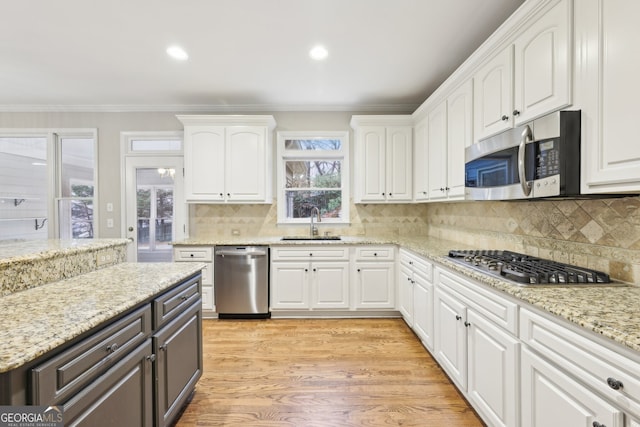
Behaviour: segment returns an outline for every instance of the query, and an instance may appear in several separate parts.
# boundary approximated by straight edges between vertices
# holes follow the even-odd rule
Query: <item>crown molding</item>
[[[62,104],[56,105],[4,105],[0,104],[0,113],[19,112],[31,113],[42,112],[107,112],[111,113],[144,112],[197,113],[251,113],[262,112],[266,113],[277,112],[349,112],[403,114],[411,114],[421,104],[374,104],[332,105],[281,105],[259,104],[231,105],[99,105],[66,105]]]

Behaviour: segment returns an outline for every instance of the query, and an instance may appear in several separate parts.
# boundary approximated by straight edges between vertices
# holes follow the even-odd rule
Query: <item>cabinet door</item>
[[[570,31],[572,18],[571,1],[567,0],[562,0],[548,11],[518,37],[514,44],[514,113],[516,125],[529,121],[537,117],[564,107],[571,103],[571,72],[572,68],[571,59]]]
[[[357,132],[356,148],[357,152],[356,175],[356,201],[360,202],[373,201],[386,201],[386,168],[385,164],[386,152],[386,130],[384,126],[362,126]]]
[[[412,128],[405,126],[396,126],[394,127],[388,127],[386,131],[386,184],[387,200],[392,202],[403,201],[411,201],[413,196],[412,191],[412,181],[413,177],[412,170]]]
[[[446,183],[448,188],[446,196],[450,199],[464,198],[465,174],[465,148],[471,145],[473,142],[472,132],[473,128],[472,100],[473,96],[473,90],[472,80],[470,79],[447,98],[447,153],[446,158],[447,162]]]
[[[434,328],[433,317],[433,285],[417,274],[414,274],[415,279],[415,283],[413,287],[413,302],[414,316],[413,329],[428,349],[433,350],[433,339]]]
[[[407,324],[412,328],[414,323],[413,316],[413,290],[414,284],[412,271],[404,266],[400,266],[400,270],[398,288],[398,295],[399,299],[398,308],[404,319]]]
[[[271,291],[271,307],[275,309],[307,309],[310,307],[308,290],[309,272],[310,267],[309,262],[274,262],[272,265],[270,289]]]
[[[623,426],[623,416],[622,412],[538,356],[523,346],[521,354],[521,377],[522,427],[568,426],[590,426],[594,425],[615,426]]]
[[[413,167],[414,181],[413,185],[414,195],[414,201],[424,201],[428,200],[429,193],[428,178],[429,169],[428,162],[428,117],[423,119],[415,126],[414,133],[414,158]]]
[[[640,146],[637,142],[637,130],[635,124],[640,96],[640,86],[636,83],[640,72],[640,45],[635,41],[640,40],[640,27],[636,21],[640,13],[640,2],[632,0],[621,1],[581,0],[575,1],[576,83],[575,102],[582,111],[582,191],[586,193],[629,192],[640,192]]]
[[[435,324],[434,342],[435,356],[443,369],[448,373],[450,377],[462,391],[467,391],[467,328],[465,327],[466,317],[466,308],[458,299],[436,287],[435,292],[435,302],[434,306]]]
[[[473,79],[474,127],[474,140],[478,141],[512,127],[513,123],[512,109],[513,103],[513,46],[509,46],[480,68],[475,74]]]
[[[187,201],[223,201],[225,189],[225,128],[221,126],[187,126],[185,130],[184,142],[185,190],[185,197]]]
[[[320,263],[312,263],[311,268],[312,277],[311,286],[312,293],[311,300],[311,308],[321,308],[342,309],[349,308],[349,262],[322,262]]]
[[[115,426],[132,427],[152,427],[153,423],[153,398],[152,351],[151,340],[147,340],[136,349],[127,355],[109,370],[63,404],[64,426],[107,427]]]
[[[517,372],[519,372],[518,360],[520,348],[520,342],[472,310],[467,311],[468,347],[468,394],[476,409],[483,415],[483,419],[490,420],[490,425],[507,427],[518,425],[519,408]]]
[[[430,200],[436,200],[446,198],[447,152],[447,107],[446,102],[442,102],[435,108],[429,112],[428,121],[428,143],[429,165],[429,194]]]
[[[156,360],[156,417],[157,425],[171,425],[188,399],[202,373],[202,337],[201,302],[199,301],[156,333],[153,337]]]
[[[227,128],[226,134],[227,140],[226,165],[226,196],[228,201],[241,201],[266,202],[266,186],[272,184],[265,179],[266,173],[266,128],[257,126],[236,126]]]
[[[377,262],[375,263],[356,263],[356,271],[355,275],[356,281],[356,302],[355,307],[358,309],[391,309],[395,308],[395,272],[394,263],[386,262]]]

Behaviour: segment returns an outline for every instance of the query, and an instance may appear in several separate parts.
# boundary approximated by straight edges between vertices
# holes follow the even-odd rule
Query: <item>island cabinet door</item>
[[[62,405],[65,426],[108,427],[116,426],[127,427],[151,427],[153,423],[153,404],[152,347],[151,340],[149,339],[135,350],[130,353],[105,373]]]
[[[160,426],[171,425],[184,405],[188,401],[196,383],[202,374],[202,348],[201,301],[199,300],[182,314],[169,323],[153,336],[154,350],[156,357],[156,425]]]

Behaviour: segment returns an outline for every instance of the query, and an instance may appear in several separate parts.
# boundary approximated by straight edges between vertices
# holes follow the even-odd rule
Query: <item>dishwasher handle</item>
[[[236,248],[234,249],[217,249],[214,254],[217,256],[267,256],[267,249],[259,248]]]

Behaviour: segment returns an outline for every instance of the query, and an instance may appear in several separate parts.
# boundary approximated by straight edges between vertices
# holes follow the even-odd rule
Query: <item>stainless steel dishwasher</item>
[[[269,248],[265,246],[216,246],[214,262],[214,280],[215,304],[219,318],[269,318]]]

